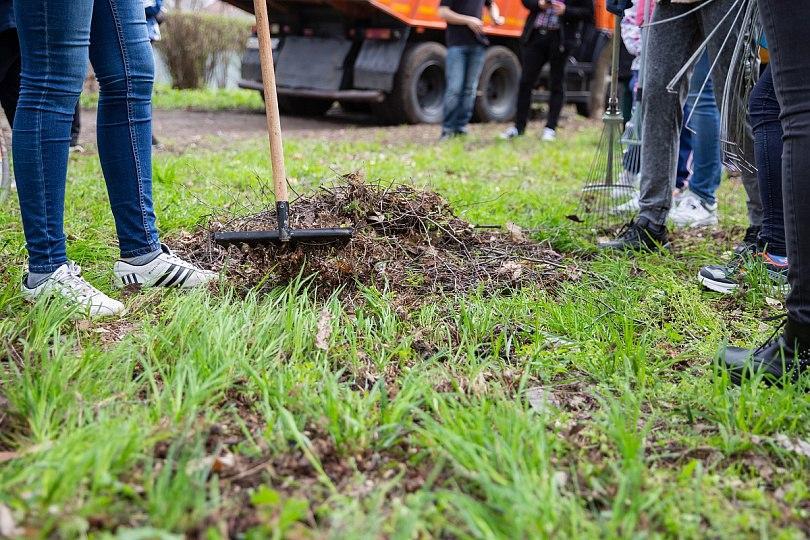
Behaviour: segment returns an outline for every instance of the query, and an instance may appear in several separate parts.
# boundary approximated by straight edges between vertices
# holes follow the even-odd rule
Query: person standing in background
[[[484,6],[488,7],[494,23],[498,25],[503,24],[504,20],[500,15],[498,7],[493,0],[441,0],[439,15],[447,22],[446,41],[447,48],[446,67],[446,89],[444,101],[444,119],[440,140],[446,140],[453,137],[466,134],[468,124],[472,116],[477,90],[478,83],[484,64],[486,47],[490,44],[484,33],[484,25],[481,18]]]
[[[517,106],[515,124],[501,135],[502,139],[507,140],[522,136],[525,132],[530,112],[532,93],[542,69],[548,62],[550,66],[549,81],[550,96],[547,123],[541,137],[544,141],[553,141],[556,137],[556,132],[565,97],[564,92],[565,67],[569,56],[580,45],[583,25],[594,21],[594,8],[592,0],[521,0],[529,12],[521,38],[522,48],[522,72],[517,97]]]
[[[599,243],[599,249],[621,251],[655,251],[669,246],[669,237],[665,222],[673,205],[673,187],[675,183],[678,160],[678,142],[683,124],[683,110],[689,90],[689,81],[687,77],[680,78],[676,94],[668,91],[669,84],[705,39],[712,35],[707,44],[710,65],[714,65],[713,80],[716,96],[722,95],[733,53],[733,44],[739,31],[736,20],[727,16],[734,0],[715,0],[711,2],[700,2],[696,0],[683,0],[679,2],[662,2],[657,4],[645,44],[645,77],[642,96],[641,173],[640,183],[639,216],[620,232],[615,240]],[[750,229],[758,231],[762,217],[761,201],[756,179],[743,178],[748,198]],[[753,150],[746,158],[750,164],[754,162]],[[752,146],[739,141],[744,148]]]
[[[718,224],[716,193],[720,185],[722,176],[722,160],[720,142],[720,113],[718,109],[712,83],[708,53],[704,53],[694,69],[691,79],[689,92],[684,110],[685,124],[682,129],[676,191],[673,195],[674,206],[668,217],[675,226],[693,228],[713,226]],[[686,146],[692,154],[693,171],[689,180],[688,153],[684,154],[684,139],[687,139]],[[687,172],[683,177],[682,168]]]

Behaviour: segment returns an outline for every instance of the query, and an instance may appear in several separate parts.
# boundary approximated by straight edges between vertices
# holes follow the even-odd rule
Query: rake
[[[220,245],[247,244],[273,244],[288,245],[294,242],[303,242],[318,245],[346,241],[354,235],[352,228],[293,229],[290,224],[290,209],[280,121],[268,10],[266,0],[254,0],[254,5],[259,43],[259,49],[266,106],[267,123],[270,145],[270,153],[276,201],[277,229],[265,231],[226,231],[214,233],[214,241]]]
[[[757,172],[754,160],[753,139],[747,119],[748,107],[750,95],[759,77],[759,49],[761,34],[758,5],[756,1],[749,0],[741,9],[742,15],[741,27],[734,51],[725,86],[721,110],[720,136],[724,165],[731,170],[750,173]]]
[[[758,3],[754,0],[735,0],[715,27],[705,37],[692,56],[670,82],[667,86],[668,91],[675,93],[682,81],[698,61],[712,40],[720,40],[720,50],[733,46],[733,53],[724,87],[722,98],[720,134],[723,162],[727,168],[734,171],[752,173],[756,172],[753,155],[753,142],[747,117],[749,96],[759,76],[758,46],[760,36]],[[697,5],[690,13],[703,8],[714,0]],[[714,72],[719,60],[719,55],[711,64],[710,72]],[[651,24],[661,24],[669,21],[663,20]],[[701,93],[708,82],[704,81]],[[723,35],[722,30],[727,28],[727,33]]]
[[[585,222],[598,229],[609,229],[627,221],[635,214],[636,210],[633,199],[636,193],[635,174],[632,170],[625,170],[624,161],[628,155],[631,162],[635,158],[631,153],[625,154],[625,141],[639,141],[637,129],[625,132],[623,116],[619,108],[618,91],[618,76],[621,33],[621,16],[615,16],[614,34],[612,42],[612,59],[610,91],[607,107],[603,117],[604,126],[587,181],[581,193],[579,212],[585,216]]]

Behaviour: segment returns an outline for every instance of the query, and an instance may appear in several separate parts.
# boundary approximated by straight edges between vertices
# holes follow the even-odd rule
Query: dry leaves
[[[315,342],[315,347],[323,351],[329,351],[329,341],[332,331],[332,317],[328,308],[324,307],[320,314],[320,316],[317,327],[317,332]]]
[[[521,227],[512,222],[508,222],[504,225],[509,234],[512,240],[518,242],[523,242],[527,239]]]
[[[20,528],[18,528],[11,511],[7,506],[0,504],[0,537],[9,538],[14,538],[22,535],[24,531]]]
[[[776,443],[786,450],[808,458],[810,458],[810,442],[798,438],[794,440],[783,434],[778,434],[775,438]]]
[[[466,292],[486,283],[488,291],[507,291],[524,285],[540,283],[547,287],[568,279],[573,272],[562,264],[564,259],[547,244],[533,241],[516,224],[508,223],[505,231],[481,231],[456,215],[449,203],[433,191],[417,189],[407,185],[367,183],[357,174],[344,177],[335,187],[323,187],[314,195],[298,199],[291,207],[291,225],[298,229],[353,227],[355,236],[347,243],[323,244],[298,243],[294,246],[244,245],[224,248],[213,243],[210,232],[225,230],[251,231],[271,229],[276,226],[276,215],[273,209],[242,217],[220,216],[211,222],[210,230],[174,239],[173,243],[182,253],[202,266],[218,271],[225,268],[233,282],[246,288],[287,283],[303,276],[312,277],[312,284],[323,290],[342,289],[346,295],[352,295],[357,283],[409,293]]]

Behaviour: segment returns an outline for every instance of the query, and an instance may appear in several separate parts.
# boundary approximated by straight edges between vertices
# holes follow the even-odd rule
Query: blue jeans
[[[693,173],[688,189],[709,205],[716,203],[716,192],[720,185],[722,174],[720,136],[720,116],[709,71],[710,65],[708,54],[704,53],[693,72],[683,118],[691,118],[690,123],[683,128],[681,142],[685,133],[689,135],[689,145],[693,153]],[[681,177],[681,162],[684,150],[682,145],[678,169]]]
[[[452,46],[448,48],[446,60],[446,88],[444,100],[444,119],[442,133],[447,134],[453,134],[464,133],[467,125],[471,119],[476,97],[478,82],[483,68],[486,48],[480,45],[470,45],[466,46]]]
[[[677,189],[684,189],[692,173],[689,167],[689,161],[693,151],[693,133],[685,125],[681,130],[679,141],[678,164],[677,163],[676,183],[675,185]],[[684,108],[684,118],[687,118],[691,111],[691,109],[687,104]]]
[[[71,126],[75,109],[87,70],[88,56],[94,68],[100,90],[97,127],[98,150],[117,231],[122,258],[155,252],[159,245],[152,200],[151,139],[151,97],[154,75],[154,63],[147,30],[143,5],[140,0],[14,0],[22,57],[22,81],[13,137],[14,168],[31,272],[50,273],[67,261],[63,225],[65,191]]]
[[[754,137],[756,163],[759,187],[763,205],[763,219],[760,241],[770,254],[781,256],[787,256],[785,236],[782,185],[783,130],[779,117],[781,108],[777,99],[770,65],[764,72],[752,92],[750,99],[749,115]]]

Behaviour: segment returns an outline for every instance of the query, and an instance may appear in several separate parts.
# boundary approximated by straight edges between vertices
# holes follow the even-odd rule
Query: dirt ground
[[[249,111],[212,111],[156,110],[154,114],[155,134],[160,141],[168,143],[172,148],[185,148],[191,146],[211,146],[217,139],[234,140],[252,138],[267,132],[264,113]],[[282,131],[290,136],[300,138],[311,136],[326,140],[338,140],[342,139],[409,142],[435,142],[439,134],[439,127],[434,125],[400,126],[382,126],[371,116],[344,113],[338,109],[333,109],[323,118],[306,118],[286,116],[282,118]],[[85,109],[82,113],[82,129],[80,141],[83,145],[95,145],[96,118],[94,109]],[[576,129],[593,122],[576,115],[572,107],[568,107],[563,115],[563,121],[566,129]],[[473,134],[480,132],[495,135],[506,126],[497,124],[473,124],[470,129]]]

